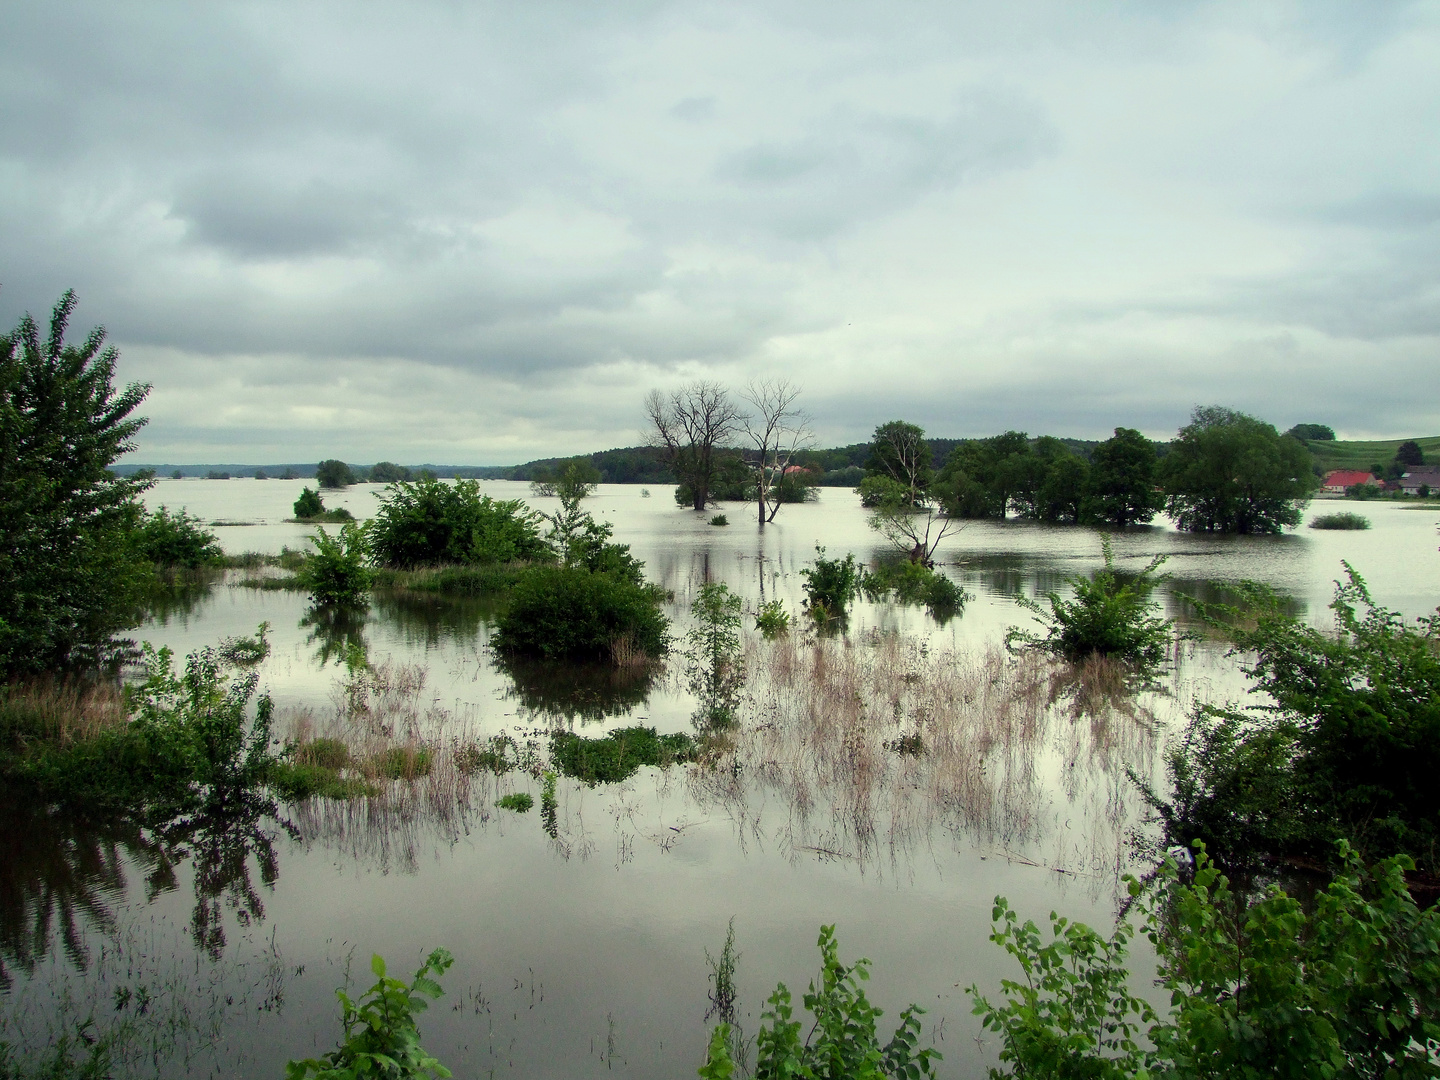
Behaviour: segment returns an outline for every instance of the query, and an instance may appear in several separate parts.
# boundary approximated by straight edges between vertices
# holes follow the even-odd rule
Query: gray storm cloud
[[[493,463],[636,442],[645,391],[698,375],[734,382],[780,371],[801,384],[826,441],[859,441],[876,423],[902,415],[946,436],[1016,429],[1095,437],[1122,423],[1165,436],[1201,401],[1222,401],[1285,425],[1311,419],[1360,437],[1440,431],[1440,159],[1440,5],[1177,4],[1103,10],[1090,5],[625,5],[135,5],[10,5],[0,11],[0,101],[8,134],[0,151],[0,320],[46,311],[66,287],[80,292],[77,326],[105,323],[122,350],[122,376],[154,383],[141,459],[349,458]]]

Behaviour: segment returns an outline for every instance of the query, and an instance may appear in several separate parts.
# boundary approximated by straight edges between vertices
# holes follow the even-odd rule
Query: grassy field
[[[1327,441],[1313,440],[1305,442],[1324,472],[1336,469],[1356,469],[1369,470],[1373,464],[1387,464],[1392,460],[1403,439],[1381,441]],[[1414,438],[1420,446],[1427,464],[1440,463],[1440,435]]]

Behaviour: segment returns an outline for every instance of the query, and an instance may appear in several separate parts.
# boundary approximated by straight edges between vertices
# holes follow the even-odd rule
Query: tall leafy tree
[[[1400,466],[1419,466],[1424,464],[1424,457],[1422,449],[1417,442],[1410,440],[1401,443],[1396,452],[1394,461]]]
[[[1299,440],[1281,436],[1272,424],[1221,406],[1204,406],[1195,408],[1190,423],[1181,428],[1161,466],[1167,512],[1181,530],[1246,534],[1273,534],[1298,523],[1303,508],[1319,481],[1312,472],[1309,453]]]
[[[109,469],[121,455],[134,448],[133,437],[146,421],[132,415],[151,387],[133,383],[118,391],[113,384],[118,351],[105,345],[104,328],[95,328],[79,347],[63,340],[77,299],[71,290],[55,306],[46,339],[28,313],[11,335],[0,337],[0,674],[11,676],[65,669],[92,660],[117,632],[137,623],[136,593],[150,568],[137,554],[130,534],[141,513],[135,496],[152,481],[114,476]]]
[[[1137,430],[1117,426],[1112,437],[1096,446],[1092,453],[1085,513],[1090,520],[1121,528],[1134,524],[1147,524],[1164,505],[1165,497],[1156,485],[1158,458],[1154,444]]]
[[[320,487],[332,489],[341,489],[357,482],[353,470],[345,463],[337,459],[326,459],[317,465],[316,477]]]
[[[877,426],[871,445],[870,455],[865,467],[867,477],[882,477],[897,483],[906,490],[905,500],[909,506],[925,504],[934,475],[931,450],[923,429],[911,423],[895,420]]]

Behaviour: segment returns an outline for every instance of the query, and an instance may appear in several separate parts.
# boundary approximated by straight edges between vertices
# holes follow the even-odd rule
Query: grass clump
[[[469,596],[489,596],[503,594],[509,591],[528,567],[526,564],[499,563],[480,565],[443,565],[409,570],[403,569],[381,568],[373,571],[373,587],[381,589]]]
[[[602,738],[586,738],[570,732],[556,732],[551,737],[551,760],[559,772],[590,785],[619,782],[629,778],[643,765],[664,767],[674,763],[694,760],[698,750],[696,740],[684,733],[657,735],[655,728],[637,726],[615,730]]]
[[[433,767],[433,755],[428,748],[421,746],[399,746],[387,749],[374,758],[370,765],[377,776],[393,780],[408,780],[428,775]]]
[[[1317,516],[1309,522],[1309,527],[1313,529],[1328,530],[1366,530],[1370,528],[1371,524],[1368,518],[1353,512],[1341,512]]]
[[[498,808],[510,810],[519,813],[528,812],[534,805],[533,797],[528,792],[512,792],[496,800],[495,804]]]
[[[708,519],[711,526],[723,527],[729,524],[726,514],[717,514]]]

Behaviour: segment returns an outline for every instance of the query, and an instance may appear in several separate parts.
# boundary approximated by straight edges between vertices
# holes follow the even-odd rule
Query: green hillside
[[[1387,465],[1394,459],[1396,451],[1404,439],[1377,441],[1346,441],[1306,440],[1306,445],[1314,456],[1322,472],[1328,472],[1335,469],[1353,469],[1368,470],[1375,464]],[[1427,437],[1417,437],[1413,440],[1420,446],[1427,464],[1440,463],[1440,435]]]

